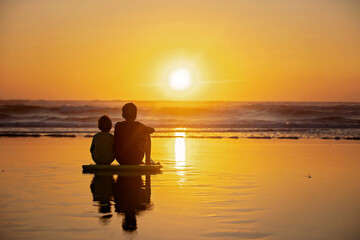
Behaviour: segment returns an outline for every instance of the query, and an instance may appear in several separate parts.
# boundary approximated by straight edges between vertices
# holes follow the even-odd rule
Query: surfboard
[[[162,167],[163,166],[159,164],[149,165],[142,164],[140,165],[102,165],[91,164],[87,165],[82,165],[83,171],[149,171],[147,172],[156,171],[160,171]]]

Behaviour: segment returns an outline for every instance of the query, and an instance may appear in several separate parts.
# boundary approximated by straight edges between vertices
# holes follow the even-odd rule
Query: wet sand
[[[343,140],[244,139],[153,138],[153,159],[162,163],[164,167],[163,173],[149,176],[100,175],[82,174],[81,165],[90,163],[90,138],[0,138],[0,239],[208,239],[360,239],[360,233],[360,176],[360,143]]]

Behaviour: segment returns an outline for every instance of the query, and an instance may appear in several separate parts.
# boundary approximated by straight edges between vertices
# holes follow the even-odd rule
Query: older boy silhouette
[[[116,123],[114,133],[115,141],[114,145],[114,149],[115,157],[119,164],[134,165],[143,164],[142,160],[143,160],[145,154],[146,158],[145,163],[149,164],[153,163],[150,157],[151,153],[151,141],[150,134],[154,132],[154,128],[148,127],[143,124],[139,122],[135,121],[137,116],[137,108],[135,104],[131,103],[128,103],[123,106],[122,111],[122,115],[126,120],[121,122]]]

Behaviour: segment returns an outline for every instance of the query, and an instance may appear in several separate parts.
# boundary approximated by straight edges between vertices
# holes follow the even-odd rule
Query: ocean
[[[326,102],[224,102],[216,101],[212,102],[190,101],[133,101],[138,107],[138,121],[153,127],[157,130],[153,137],[172,137],[205,138],[259,138],[270,139],[274,138],[295,139],[305,138],[320,139],[337,139],[360,140],[360,103]],[[123,120],[121,114],[121,108],[127,101],[56,101],[34,100],[0,100],[0,137],[40,137],[44,136],[53,137],[91,137],[97,130],[97,119],[104,114],[110,116],[114,124]]]

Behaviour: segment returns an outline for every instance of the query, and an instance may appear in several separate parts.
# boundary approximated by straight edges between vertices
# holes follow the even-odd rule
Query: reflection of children
[[[101,131],[94,135],[93,138],[91,146],[90,151],[92,155],[92,158],[96,164],[101,165],[108,165],[112,163],[114,159],[114,154],[113,150],[114,146],[114,137],[110,132],[109,134],[111,127],[112,129],[112,122],[110,118],[106,115],[104,115],[98,119],[98,127]]]
[[[151,209],[153,205],[151,203],[151,182],[150,175],[145,175],[145,183],[141,175],[122,175],[119,173],[115,182],[113,175],[95,174],[91,183],[90,187],[94,201],[98,207],[99,213],[104,213],[100,218],[103,224],[108,224],[113,215],[111,201],[114,201],[115,212],[124,214],[124,217],[122,223],[123,230],[131,232],[137,230],[137,222],[136,215],[143,211]]]
[[[99,213],[111,213],[111,205],[110,201],[112,200],[113,194],[113,190],[114,180],[112,175],[103,175],[95,174],[91,183],[90,188],[93,195],[93,199],[94,203],[95,201],[99,203]]]
[[[133,231],[137,229],[137,225],[136,214],[142,211],[146,210],[151,209],[152,205],[150,203],[151,190],[150,179],[150,175],[147,175],[145,184],[140,175],[130,176],[123,175],[119,175],[114,185],[114,192],[115,212],[123,213],[124,215],[122,226],[125,231]]]

